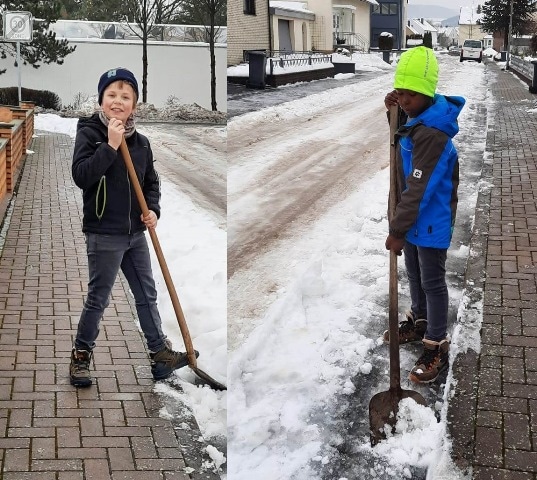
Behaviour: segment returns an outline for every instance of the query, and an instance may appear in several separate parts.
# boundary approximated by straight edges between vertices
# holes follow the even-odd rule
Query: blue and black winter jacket
[[[147,229],[140,218],[142,213],[129,178],[127,170],[119,149],[117,151],[108,145],[107,127],[100,121],[97,113],[90,117],[79,119],[73,155],[72,174],[74,181],[83,191],[83,231],[104,234],[130,234]],[[160,218],[160,184],[158,175],[154,168],[154,162],[149,140],[136,131],[126,141],[148,208],[154,211]]]
[[[458,155],[452,140],[459,130],[457,118],[465,103],[464,98],[436,94],[433,100],[433,104],[417,117],[409,120],[396,132],[398,182],[397,203],[395,214],[390,222],[390,234],[400,238],[405,237],[406,241],[419,246],[444,249],[449,247],[452,235],[458,201],[457,192],[459,180],[459,170]]]

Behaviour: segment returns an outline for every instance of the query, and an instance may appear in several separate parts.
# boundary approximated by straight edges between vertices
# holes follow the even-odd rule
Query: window
[[[244,0],[244,14],[251,15],[256,15],[255,6],[255,0]]]
[[[340,24],[340,16],[337,14],[333,14],[333,29],[335,30],[339,30]]]
[[[372,8],[372,13],[378,15],[397,15],[398,13],[398,3],[381,3],[383,4],[375,5]]]

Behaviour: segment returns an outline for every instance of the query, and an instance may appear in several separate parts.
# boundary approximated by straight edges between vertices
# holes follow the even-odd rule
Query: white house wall
[[[479,25],[471,25],[465,24],[463,25],[459,25],[459,45],[462,45],[466,39],[484,40],[486,33],[482,31]]]
[[[332,9],[332,2],[329,0],[307,0],[308,10],[315,12],[315,20],[312,29],[311,35],[312,43],[312,47],[317,50],[331,52],[333,51],[333,44]]]
[[[97,94],[97,85],[100,75],[109,68],[123,66],[133,71],[139,83],[140,98],[142,94],[142,42],[118,42],[106,40],[79,40],[68,42],[77,49],[65,58],[63,65],[51,64],[35,69],[31,65],[21,66],[21,79],[22,87],[54,92],[60,97],[63,105],[72,104],[79,93],[90,96]],[[208,45],[200,43],[175,43],[151,42],[148,46],[147,102],[159,107],[163,107],[170,96],[175,96],[184,104],[196,103],[207,109],[211,109],[210,82],[210,58]],[[226,111],[227,86],[226,77],[226,45],[218,45],[215,50],[216,60],[217,104],[218,111]],[[14,65],[14,58],[0,59],[0,69],[7,69],[6,73],[0,76],[0,87],[18,86],[18,70]]]
[[[355,31],[364,37],[369,43],[370,35],[370,20],[371,16],[370,13],[371,9],[369,3],[360,1],[355,2],[357,8],[355,18]]]
[[[316,19],[312,27],[311,39],[313,47],[318,50],[329,51],[333,51],[333,5],[350,5],[355,7],[355,23],[354,32],[360,34],[368,41],[370,37],[370,3],[360,0],[307,0],[308,10],[315,12]]]
[[[307,20],[290,17],[283,15],[271,15],[271,21],[273,49],[276,50],[281,50],[279,34],[278,21],[283,20],[289,21],[291,41],[293,51],[307,51],[311,50],[312,43],[311,36],[311,25],[313,22]],[[305,39],[303,33],[303,28],[306,29]]]

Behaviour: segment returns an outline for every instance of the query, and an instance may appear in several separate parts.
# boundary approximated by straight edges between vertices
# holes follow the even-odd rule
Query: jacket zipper
[[[131,185],[129,176],[127,170],[127,179],[129,190],[129,210],[128,214],[129,230],[129,235],[131,234],[132,220],[131,222],[132,204],[132,200]]]

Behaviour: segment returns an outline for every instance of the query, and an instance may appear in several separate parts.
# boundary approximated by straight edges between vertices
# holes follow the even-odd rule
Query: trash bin
[[[265,52],[261,51],[251,51],[248,53],[249,63],[249,77],[246,86],[251,88],[265,89],[266,65],[266,57]]]
[[[503,61],[507,61],[507,51],[501,51],[500,54],[500,61],[505,62]]]

